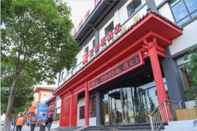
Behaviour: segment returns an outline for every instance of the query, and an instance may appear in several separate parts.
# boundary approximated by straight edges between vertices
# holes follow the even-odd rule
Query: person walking
[[[39,131],[45,131],[46,121],[44,120],[40,120],[39,123],[40,128]]]
[[[23,123],[24,125],[25,120],[22,114],[19,113],[17,118],[16,119],[16,131],[21,131],[22,129]]]
[[[15,131],[16,125],[16,118],[13,118],[12,123],[12,130]]]
[[[50,131],[53,120],[53,115],[49,115],[47,119],[46,124],[48,131]]]
[[[34,131],[36,124],[36,117],[34,113],[31,114],[30,123],[30,127],[31,131]]]

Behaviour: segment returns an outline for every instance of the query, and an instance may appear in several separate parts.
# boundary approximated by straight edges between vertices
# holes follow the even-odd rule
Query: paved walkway
[[[30,127],[28,126],[23,126],[22,131],[30,131]],[[39,127],[36,127],[34,131],[39,131]],[[44,130],[47,131],[47,129]],[[16,130],[15,129],[15,131],[16,131]]]

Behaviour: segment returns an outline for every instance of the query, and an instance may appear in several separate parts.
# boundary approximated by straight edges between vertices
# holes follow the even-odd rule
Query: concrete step
[[[76,131],[78,129],[76,128],[67,128],[57,127],[59,128],[55,128],[50,131]]]
[[[97,127],[99,126],[90,127],[86,128],[80,131],[151,131],[151,128],[149,123],[139,123],[141,124],[126,125],[121,125],[107,126],[103,126],[103,127],[101,126]]]
[[[164,130],[161,131],[181,131],[179,130],[184,131],[197,131],[197,119],[195,120],[189,120],[175,121],[169,122],[167,126],[165,126]]]

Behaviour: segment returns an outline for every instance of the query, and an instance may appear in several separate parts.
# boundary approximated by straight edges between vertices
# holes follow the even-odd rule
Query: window
[[[89,52],[89,56],[92,57],[94,56],[94,52],[96,44],[95,42],[95,38],[92,42],[92,47]]]
[[[88,55],[89,51],[89,48],[87,46],[84,51],[83,62],[83,64],[86,64],[88,61],[89,53]]]
[[[112,21],[105,29],[105,37],[109,32],[113,31],[114,27],[114,23]]]
[[[97,47],[96,46],[96,43],[95,38],[92,43],[93,44],[93,48]]]
[[[197,0],[172,0],[170,1],[171,7],[171,9],[174,16],[175,20],[178,25],[184,25],[184,24],[189,22],[195,18],[197,17]]]
[[[89,103],[90,107],[90,116],[92,117],[96,117],[96,96],[94,92],[92,95],[91,93],[90,100],[90,105]]]
[[[84,117],[84,106],[80,106],[79,111],[79,119],[83,119]]]
[[[132,14],[136,11],[137,7],[141,4],[141,0],[133,0],[127,7],[127,9],[128,17],[132,16]]]
[[[87,54],[89,50],[89,48],[87,46],[85,49],[85,54]]]
[[[91,55],[92,55],[91,58],[94,54],[94,51],[96,47],[96,41],[95,38],[92,42],[92,48],[93,46],[92,51],[92,52]]]

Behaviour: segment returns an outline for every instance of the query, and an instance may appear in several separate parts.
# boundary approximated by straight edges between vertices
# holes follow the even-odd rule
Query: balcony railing
[[[148,8],[146,3],[142,4],[136,9],[136,10],[126,21],[121,24],[120,23],[121,28],[120,32],[116,33],[114,32],[113,38],[112,36],[109,40],[110,41],[106,40],[105,46],[102,47],[100,46],[104,43],[102,42],[104,37],[99,41],[100,48],[96,47],[93,52],[90,59],[90,57],[89,54],[85,54],[85,56],[83,56],[87,59],[85,61],[84,58],[81,62],[70,69],[65,76],[65,77],[60,83],[60,84],[64,81],[66,81],[70,79],[72,77],[84,67],[88,64],[92,62],[93,61],[95,57],[97,57],[110,46],[126,32],[136,23],[144,16],[147,14],[147,10]],[[110,36],[105,36],[105,39],[108,39],[106,38]],[[107,34],[110,35],[112,34]],[[117,26],[119,26],[118,24]]]

